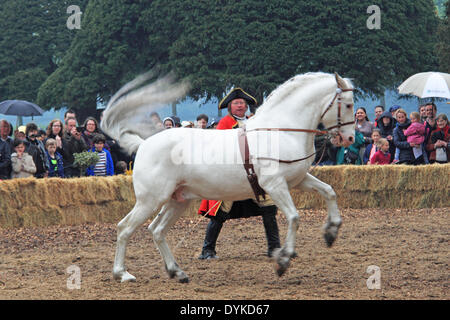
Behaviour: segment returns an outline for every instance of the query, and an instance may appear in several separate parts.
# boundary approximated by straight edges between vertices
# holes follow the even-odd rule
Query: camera
[[[83,127],[78,127],[77,125],[76,130],[78,133],[82,133],[83,129]]]
[[[344,163],[347,164],[355,164],[357,161],[359,157],[359,155],[347,149],[344,152]]]

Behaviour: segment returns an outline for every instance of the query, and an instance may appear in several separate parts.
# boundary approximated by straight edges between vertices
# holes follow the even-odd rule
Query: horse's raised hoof
[[[136,278],[132,275],[126,271],[121,271],[123,272],[113,272],[113,276],[114,280],[120,281],[121,283],[126,282],[136,282]]]
[[[331,247],[336,239],[341,223],[338,224],[328,223],[324,226],[324,238],[326,243],[328,247]]]
[[[273,257],[277,264],[276,267],[276,272],[279,277],[281,277],[286,271],[289,266],[290,260],[291,255],[286,253],[287,252],[283,249],[281,248],[274,250]]]

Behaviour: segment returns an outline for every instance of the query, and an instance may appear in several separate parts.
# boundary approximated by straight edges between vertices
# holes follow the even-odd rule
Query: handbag
[[[436,149],[436,161],[441,162],[446,162],[448,161],[447,156],[446,148],[442,147],[440,147]]]

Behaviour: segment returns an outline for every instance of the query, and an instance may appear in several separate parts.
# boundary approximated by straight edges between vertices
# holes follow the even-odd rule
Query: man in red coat
[[[198,259],[209,259],[218,258],[215,250],[216,242],[224,222],[228,219],[247,218],[253,216],[262,216],[268,245],[268,256],[271,257],[275,249],[280,247],[278,227],[276,218],[277,208],[272,202],[268,205],[258,204],[252,199],[242,200],[243,201],[226,202],[218,200],[202,200],[198,213],[211,219],[207,227],[202,252]],[[257,105],[256,99],[240,88],[234,88],[219,104],[219,109],[228,108],[228,114],[219,121],[217,128],[218,130],[231,129],[242,127],[247,119],[246,114],[249,105]]]

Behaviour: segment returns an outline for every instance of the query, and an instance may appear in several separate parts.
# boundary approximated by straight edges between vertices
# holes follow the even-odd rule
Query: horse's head
[[[336,92],[333,99],[322,114],[321,121],[325,127],[329,130],[330,134],[333,136],[332,141],[334,144],[347,147],[355,142],[355,124],[353,108],[354,104],[353,97],[353,87],[349,80],[343,79],[335,72],[336,85],[337,83]]]

